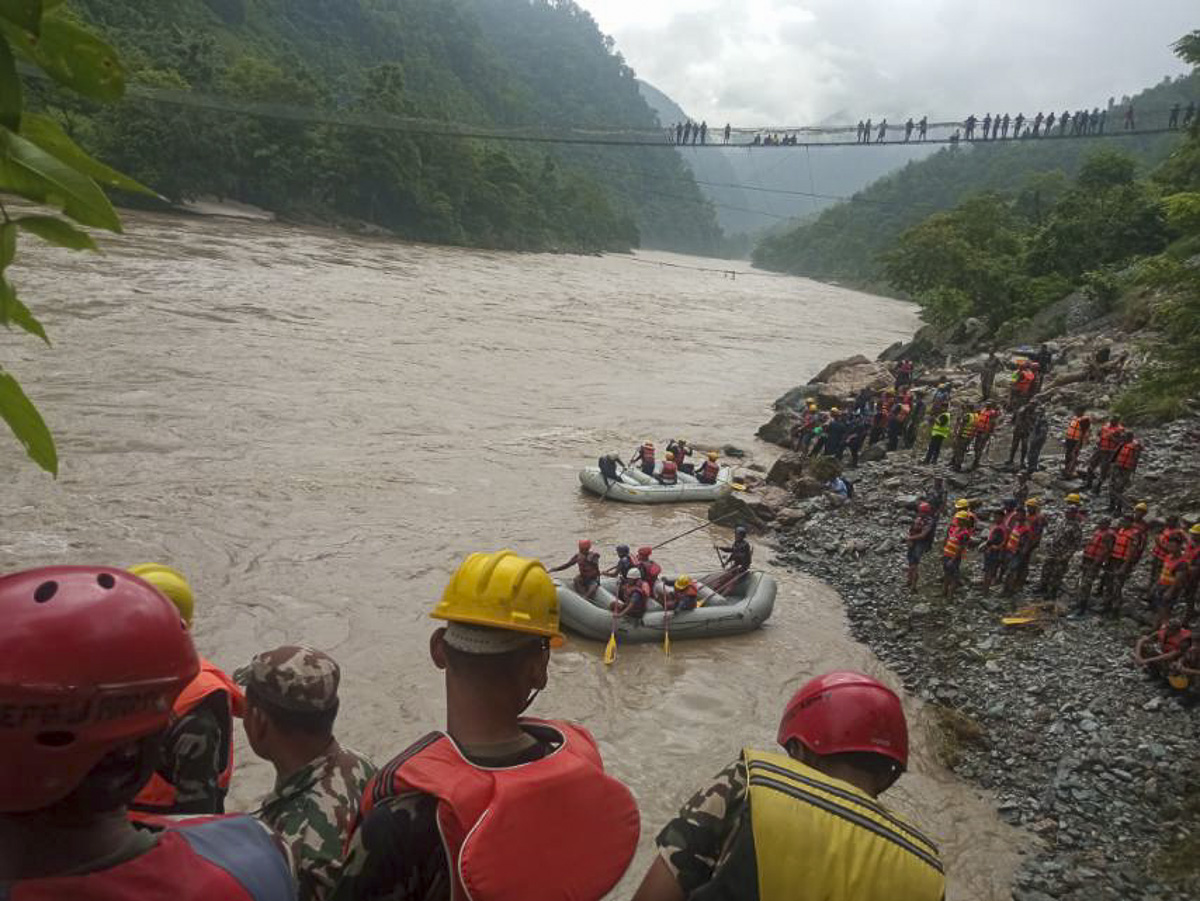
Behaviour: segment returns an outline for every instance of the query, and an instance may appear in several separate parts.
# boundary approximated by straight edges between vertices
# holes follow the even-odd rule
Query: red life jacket
[[[1104,546],[1107,540],[1113,533],[1111,529],[1097,529],[1085,549],[1083,554],[1084,558],[1092,561],[1099,562],[1103,560],[1105,556]]]
[[[965,545],[971,530],[962,528],[952,525],[948,532],[947,539],[943,548],[943,555],[948,558],[961,558],[965,550]]]
[[[1021,546],[1024,536],[1028,535],[1031,530],[1028,523],[1022,523],[1014,526],[1009,533],[1006,549],[1008,553],[1016,553]]]
[[[1008,529],[1002,524],[998,524],[992,526],[987,543],[992,551],[996,551],[1002,548],[1007,544],[1008,536]]]
[[[677,482],[678,465],[673,461],[668,460],[663,463],[661,473],[661,478],[667,482]]]
[[[1187,559],[1183,554],[1176,556],[1168,557],[1164,562],[1159,575],[1158,584],[1164,587],[1168,587],[1172,586],[1176,583],[1178,576],[1177,570],[1181,568],[1179,564],[1186,564]]]
[[[1135,469],[1139,461],[1142,445],[1140,441],[1134,440],[1122,444],[1117,454],[1115,462],[1118,467],[1123,469],[1130,470]]]
[[[577,561],[579,572],[579,577],[584,581],[596,580],[600,578],[601,574],[601,570],[599,564],[599,554],[590,551],[589,553],[577,555]]]
[[[1169,553],[1169,543],[1172,536],[1176,534],[1182,535],[1183,533],[1181,529],[1164,528],[1157,537],[1155,545],[1152,551],[1154,557],[1161,561],[1165,561],[1168,557]]]
[[[639,592],[646,601],[650,598],[650,586],[646,581],[642,580],[637,581],[627,580],[620,587],[618,594],[620,600],[624,603],[630,603],[635,592]]]
[[[1167,636],[1166,625],[1160,627],[1157,634],[1159,646],[1164,653],[1170,653],[1178,651],[1182,643],[1193,635],[1191,631],[1185,628],[1181,629],[1169,637]]]
[[[1028,394],[1032,388],[1033,384],[1036,377],[1032,371],[1024,368],[1017,373],[1017,378],[1012,388],[1019,394]]]
[[[635,852],[640,830],[640,819],[635,799],[625,786],[605,773],[595,741],[584,728],[563,722],[526,719],[521,722],[559,733],[563,743],[548,756],[531,763],[493,770],[470,763],[450,738],[440,732],[427,736],[379,771],[364,791],[358,823],[383,799],[416,790],[438,799],[437,821],[452,880],[451,901],[582,901],[604,897],[623,875]]]
[[[1107,424],[1100,429],[1099,449],[1102,451],[1112,451],[1116,449],[1118,436],[1124,431],[1123,426]]]
[[[246,815],[225,817],[198,818],[178,823],[168,823],[153,847],[135,858],[97,872],[76,876],[52,877],[15,882],[6,896],[11,901],[132,901],[292,901],[295,897],[295,886],[285,859],[266,829]]]
[[[704,479],[710,479],[715,482],[718,475],[720,467],[715,461],[705,460],[701,467],[700,476]]]
[[[204,658],[200,658],[201,669],[196,678],[184,688],[173,706],[173,719],[178,720],[199,706],[217,692],[225,693],[225,733],[228,737],[228,746],[223,750],[222,759],[223,767],[218,777],[218,784],[223,791],[228,789],[234,767],[232,719],[244,717],[246,699],[240,688],[221,670]],[[156,772],[130,805],[135,812],[169,813],[173,810],[177,794],[175,786]]]
[[[993,429],[993,423],[999,411],[985,408],[977,416],[977,431],[984,434],[990,434]]]
[[[653,586],[662,572],[662,568],[656,563],[650,560],[645,560],[639,559],[638,566],[642,573],[643,579],[647,584],[648,588]]]
[[[1130,556],[1130,551],[1136,538],[1137,530],[1132,527],[1123,529],[1117,531],[1111,552],[1111,559],[1126,561]]]
[[[653,446],[645,443],[640,449],[639,458],[642,463],[655,464],[655,450]]]

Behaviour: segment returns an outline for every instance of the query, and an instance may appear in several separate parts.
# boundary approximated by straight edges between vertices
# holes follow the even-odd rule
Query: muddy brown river
[[[59,441],[63,472],[56,483],[36,470],[1,433],[0,569],[60,562],[168,562],[186,571],[198,593],[195,639],[202,652],[230,670],[261,648],[306,642],[333,653],[344,669],[339,736],[381,763],[443,720],[441,682],[427,655],[428,613],[452,570],[469,551],[509,548],[559,564],[581,536],[597,541],[610,564],[613,544],[655,544],[703,521],[704,505],[639,508],[582,495],[575,473],[606,450],[629,455],[640,440],[682,436],[702,447],[732,442],[767,464],[772,452],[752,438],[774,398],[832,359],[880,349],[912,333],[917,318],[907,305],[804,280],[750,272],[745,265],[652,253],[601,257],[504,254],[412,245],[260,222],[128,214],[126,236],[105,241],[102,258],[24,246],[16,284],[51,332],[53,350],[19,334],[4,334],[4,361],[39,402]],[[658,646],[620,646],[615,666],[604,668],[599,645],[576,639],[553,657],[551,684],[531,712],[580,720],[597,735],[610,768],[633,788],[643,812],[642,852],[613,897],[627,899],[649,860],[654,834],[684,799],[750,743],[769,748],[783,701],[804,678],[830,668],[860,668],[899,684],[849,633],[839,598],[821,583],[770,566],[770,549],[759,544],[756,560],[781,581],[774,618],[755,635],[674,645],[669,659]],[[1005,899],[1023,838],[996,818],[992,803],[933,761],[920,705],[910,701],[916,760],[888,799],[941,839],[953,899]],[[716,567],[710,532],[705,529],[662,550],[664,568],[703,572]],[[242,745],[230,806],[245,809],[271,784],[272,772]]]

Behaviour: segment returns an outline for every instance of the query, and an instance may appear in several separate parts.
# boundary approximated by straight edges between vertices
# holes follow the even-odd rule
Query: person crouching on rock
[[[917,514],[910,526],[907,538],[907,574],[906,581],[908,589],[912,592],[916,592],[918,585],[920,560],[929,547],[929,540],[933,532],[934,523],[932,506],[927,502],[920,502]]]
[[[938,849],[915,828],[882,806],[877,799],[905,772],[908,760],[908,730],[899,698],[882,683],[856,672],[831,672],[810,680],[794,694],[783,714],[776,738],[785,753],[769,753],[746,748],[710,785],[693,796],[657,836],[657,854],[634,897],[634,901],[682,901],[686,898],[851,901],[892,898],[908,901],[937,901],[944,896],[945,882]]]
[[[1135,663],[1156,676],[1163,676],[1172,662],[1180,658],[1186,650],[1190,650],[1193,641],[1192,632],[1177,620],[1159,626],[1156,631],[1139,638],[1133,652]]]
[[[547,571],[551,573],[563,571],[577,564],[579,571],[572,583],[573,590],[578,594],[590,600],[594,597],[600,583],[600,554],[592,550],[592,542],[587,539],[580,539],[578,543],[578,552],[563,564]]]

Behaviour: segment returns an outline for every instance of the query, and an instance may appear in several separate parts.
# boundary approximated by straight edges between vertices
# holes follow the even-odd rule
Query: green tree
[[[25,109],[23,85],[18,75],[17,60],[35,67],[68,90],[95,101],[110,103],[122,97],[125,85],[124,71],[113,49],[63,15],[56,0],[6,0],[0,3],[0,191],[57,211],[61,215],[15,213],[0,204],[0,322],[11,330],[14,326],[49,343],[46,332],[29,308],[20,300],[6,273],[16,258],[18,239],[23,234],[69,250],[95,250],[94,240],[79,225],[119,232],[120,220],[101,187],[150,194],[146,188],[86,155],[54,119]],[[0,367],[0,415],[37,465],[57,476],[58,458],[53,438],[42,417],[12,375]]]

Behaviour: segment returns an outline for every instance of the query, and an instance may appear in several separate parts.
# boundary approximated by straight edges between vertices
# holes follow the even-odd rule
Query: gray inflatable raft
[[[672,613],[670,617],[671,640],[714,637],[745,633],[759,628],[772,614],[777,588],[774,578],[766,573],[753,571],[743,576],[728,594],[718,594],[702,582],[714,580],[719,574],[711,574],[698,582],[700,599],[705,605],[692,611]],[[557,592],[562,626],[571,632],[598,641],[607,640],[612,632],[614,618],[609,607],[615,601],[616,580],[605,578],[592,601],[573,591],[571,582],[558,583]],[[651,602],[641,624],[627,617],[617,618],[618,641],[635,642],[663,641],[665,611],[659,603]],[[673,577],[663,577],[669,585],[675,581]]]
[[[731,492],[732,470],[727,467],[720,468],[716,484],[703,484],[693,476],[683,473],[678,473],[676,485],[663,485],[639,469],[626,469],[621,473],[620,481],[606,483],[597,466],[583,468],[579,474],[580,483],[586,490],[610,499],[629,503],[644,504],[690,502],[712,502]]]

